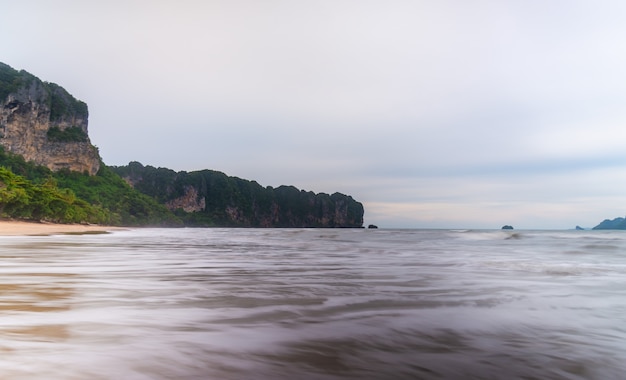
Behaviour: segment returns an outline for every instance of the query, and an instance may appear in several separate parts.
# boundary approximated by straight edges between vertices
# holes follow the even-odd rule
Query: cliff
[[[0,62],[0,144],[9,152],[23,156],[25,160],[47,167],[54,171],[62,169],[88,173],[92,175],[96,174],[100,166],[100,158],[97,150],[91,143],[88,136],[88,109],[85,103],[77,100],[64,89],[56,84],[44,82],[23,70],[19,72]]]
[[[85,103],[76,99],[60,86],[43,81],[24,71],[18,71],[0,62],[0,178],[0,217],[75,223],[80,222],[129,225],[178,226],[291,227],[363,227],[363,205],[346,195],[307,192],[291,186],[262,187],[256,182],[228,176],[220,172],[209,170],[186,173],[132,163],[125,167],[110,168],[102,163],[97,150],[91,143],[88,134],[88,109]]]
[[[132,162],[127,166],[110,168],[137,190],[152,197],[176,213],[187,225],[206,226],[212,225],[246,227],[362,227],[364,210],[362,204],[351,197],[340,193],[329,194],[308,192],[291,186],[263,187],[256,182],[228,176],[220,172],[209,170],[190,172],[176,172],[170,169],[145,166],[137,162]]]

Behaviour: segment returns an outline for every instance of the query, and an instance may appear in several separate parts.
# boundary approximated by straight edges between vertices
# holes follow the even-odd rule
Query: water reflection
[[[51,341],[58,341],[67,339],[69,335],[68,327],[63,324],[29,324],[34,319],[26,317],[35,313],[52,313],[66,311],[71,308],[71,299],[74,293],[72,286],[72,280],[76,275],[68,273],[11,273],[3,275],[0,284],[0,316],[2,316],[0,324],[0,334],[16,340]]]

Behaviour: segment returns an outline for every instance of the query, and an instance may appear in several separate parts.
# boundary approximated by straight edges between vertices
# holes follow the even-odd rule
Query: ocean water
[[[626,231],[528,231],[309,229],[136,229],[103,235],[0,237],[0,379],[344,379],[626,379]]]

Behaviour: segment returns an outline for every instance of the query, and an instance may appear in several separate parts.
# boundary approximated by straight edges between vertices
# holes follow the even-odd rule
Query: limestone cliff
[[[0,144],[9,152],[21,155],[27,160],[47,167],[54,171],[62,169],[88,173],[93,176],[100,167],[100,159],[97,149],[91,143],[88,136],[88,109],[85,103],[77,100],[60,86],[42,81],[36,77],[24,71],[16,71],[7,65],[0,63]]]
[[[256,182],[228,176],[220,172],[209,170],[189,172],[176,172],[170,169],[145,166],[137,162],[132,162],[127,166],[110,168],[137,190],[150,196],[176,213],[186,225],[195,226],[266,227],[287,227],[302,228],[306,227],[341,228],[349,227],[362,228],[364,211],[363,205],[347,195],[337,193],[331,194],[307,192],[291,186],[263,187]]]

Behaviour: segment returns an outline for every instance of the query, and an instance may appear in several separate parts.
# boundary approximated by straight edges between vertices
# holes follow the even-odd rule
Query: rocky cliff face
[[[51,83],[47,83],[24,71],[19,72],[0,62],[0,144],[9,152],[21,155],[27,160],[47,167],[54,171],[62,169],[88,173],[93,176],[100,167],[100,158],[97,150],[90,142],[88,135],[88,110],[86,104],[77,100],[61,87]]]
[[[165,202],[165,206],[171,211],[181,209],[186,212],[198,212],[206,210],[206,203],[204,197],[199,196],[198,192],[196,188],[192,186],[186,186],[185,190],[185,194],[181,196]],[[124,179],[130,184],[131,182],[126,178]]]

